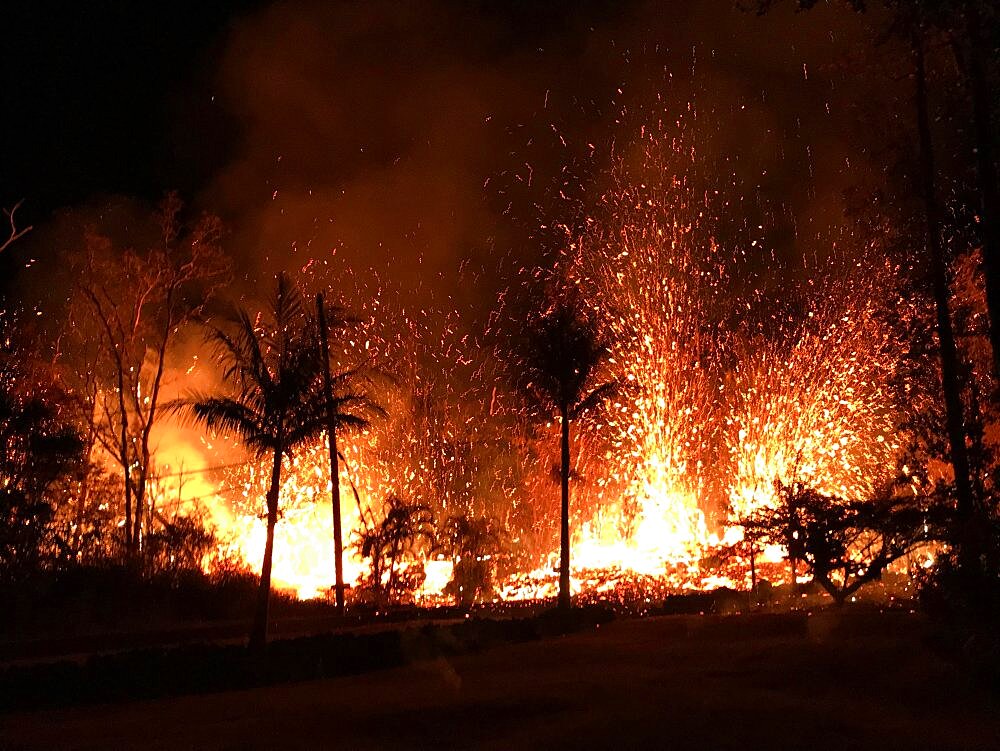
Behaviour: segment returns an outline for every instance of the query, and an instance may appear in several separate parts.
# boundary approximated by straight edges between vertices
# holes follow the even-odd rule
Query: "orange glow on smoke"
[[[893,428],[898,422],[888,384],[901,353],[882,316],[894,270],[854,267],[840,274],[819,274],[787,293],[801,294],[803,306],[796,315],[775,316],[760,327],[732,325],[732,263],[746,262],[750,249],[722,249],[708,231],[704,204],[692,205],[683,179],[662,180],[670,172],[657,157],[640,176],[622,174],[582,234],[566,231],[566,249],[555,272],[563,282],[578,286],[612,346],[604,375],[628,386],[605,410],[575,425],[572,558],[574,591],[603,591],[630,577],[651,577],[671,589],[746,586],[748,574],[723,574],[705,563],[712,550],[741,541],[739,520],[774,500],[775,482],[801,481],[827,493],[857,500],[893,471],[902,445]],[[412,418],[418,397],[386,405],[392,420],[346,442],[341,486],[347,583],[358,585],[368,568],[352,544],[371,510],[391,492],[448,511],[458,504],[436,479],[464,460],[430,447],[427,424]],[[274,552],[273,582],[301,597],[326,596],[335,581],[327,447],[320,441],[285,463]],[[263,500],[267,473],[250,465],[230,472],[204,497],[221,540],[231,553],[258,571],[264,545]],[[512,537],[544,540],[528,553],[539,566],[498,583],[498,598],[512,600],[555,596],[557,555],[551,517],[535,523],[541,530],[511,529]],[[497,475],[462,480],[465,493],[479,492],[482,504],[545,503],[559,495],[544,458],[525,468],[519,490]],[[456,328],[447,314],[436,325],[427,311],[383,323],[408,345],[422,340],[437,367],[490,355],[446,348]],[[462,426],[488,424],[497,398],[495,381],[485,385],[487,413],[480,397],[449,391]],[[451,563],[437,557],[425,562],[427,579],[417,599],[438,602],[451,575]],[[366,352],[387,348],[397,357],[400,343],[368,330],[362,338]],[[430,388],[413,357],[407,388]],[[762,303],[763,293],[753,289],[740,302],[740,313]],[[468,473],[489,472],[489,463],[466,458]],[[761,551],[759,561],[778,561],[780,549]],[[208,466],[205,456],[190,457],[191,466]],[[376,298],[376,318],[391,315]],[[456,380],[449,370],[440,380]],[[429,389],[422,398],[434,405]]]

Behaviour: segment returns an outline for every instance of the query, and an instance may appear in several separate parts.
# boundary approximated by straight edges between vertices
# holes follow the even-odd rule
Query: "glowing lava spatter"
[[[889,381],[902,353],[884,314],[894,282],[893,269],[855,266],[833,273],[817,268],[811,278],[786,284],[785,298],[800,298],[800,308],[756,326],[733,326],[736,315],[773,306],[762,293],[733,294],[732,270],[747,260],[745,248],[723,248],[713,239],[710,208],[703,197],[695,206],[672,148],[649,151],[641,168],[621,168],[582,232],[567,232],[566,247],[554,273],[579,289],[612,346],[606,374],[627,386],[593,419],[581,420],[574,446],[572,579],[576,590],[604,591],[620,580],[648,577],[671,589],[745,583],[743,572],[722,574],[705,566],[706,552],[742,538],[737,521],[774,498],[775,482],[799,480],[832,494],[861,499],[893,469],[901,447]],[[396,384],[384,394],[390,418],[344,444],[348,466],[341,482],[347,542],[367,512],[392,492],[429,506],[441,522],[456,512],[490,516],[500,523],[528,572],[510,576],[497,587],[501,599],[548,597],[555,593],[558,488],[550,476],[556,435],[551,425],[517,437],[490,357],[456,322],[455,312],[391,311],[382,303],[363,334],[364,350],[395,364]],[[334,579],[326,447],[320,442],[288,463],[275,548],[274,580],[306,597],[327,591]],[[263,548],[262,479],[255,469],[227,479],[222,492],[231,498],[231,517],[225,525],[242,558],[256,569]],[[424,595],[439,595],[451,574],[450,562],[431,558]],[[366,565],[353,550],[348,557],[348,581],[360,581]]]
[[[718,338],[711,324],[726,277],[720,249],[700,224],[700,214],[688,205],[687,186],[649,152],[641,175],[616,174],[616,187],[603,196],[597,219],[581,237],[571,239],[563,271],[592,306],[611,350],[607,370],[624,385],[620,396],[606,411],[596,431],[610,435],[611,450],[606,453],[603,507],[593,521],[584,524],[574,555],[582,567],[600,568],[615,565],[645,574],[664,576],[681,561],[695,569],[705,546],[720,541],[710,530],[702,504],[711,504],[711,457],[720,403],[716,383],[721,362]]]
[[[902,441],[896,430],[901,418],[891,388],[893,370],[906,354],[886,323],[885,315],[893,303],[878,292],[892,286],[892,268],[856,267],[854,273],[842,274],[819,285],[805,305],[805,316],[784,322],[779,333],[766,340],[755,336],[742,341],[745,350],[733,372],[726,434],[731,463],[728,491],[733,517],[738,519],[773,501],[776,482],[801,482],[825,494],[848,499],[863,499],[895,473]]]

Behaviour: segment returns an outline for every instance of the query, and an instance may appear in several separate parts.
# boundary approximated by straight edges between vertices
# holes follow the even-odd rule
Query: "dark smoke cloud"
[[[232,30],[213,80],[219,96],[241,129],[235,157],[204,192],[202,203],[222,213],[234,226],[233,248],[251,280],[332,257],[354,268],[372,266],[406,289],[426,288],[475,300],[501,283],[490,270],[498,257],[537,258],[529,227],[553,208],[545,202],[561,169],[586,143],[596,143],[601,159],[617,137],[619,151],[626,147],[630,125],[615,124],[621,112],[650,111],[657,94],[696,132],[700,160],[720,168],[720,187],[733,193],[739,223],[752,230],[763,223],[779,253],[794,256],[842,222],[842,192],[866,166],[866,156],[849,140],[852,101],[870,95],[840,63],[848,53],[872,42],[867,20],[831,7],[800,15],[782,9],[763,19],[739,12],[728,0],[706,2],[584,5],[573,12],[535,12],[525,6],[438,2],[280,3],[240,21]],[[478,289],[457,273],[471,266],[486,268]],[[552,123],[570,144],[564,148],[553,135]]]
[[[422,3],[375,3],[342,6],[318,3],[281,4],[250,19],[234,30],[219,73],[220,90],[244,128],[242,154],[216,178],[205,200],[235,219],[237,253],[246,255],[263,271],[301,265],[311,258],[323,258],[335,247],[352,267],[372,265],[405,288],[453,278],[458,263],[492,250],[500,226],[482,184],[518,143],[504,144],[502,125],[523,116],[526,103],[541,100],[540,81],[532,81],[524,64],[498,44],[499,31],[489,18]]]
[[[723,242],[743,246],[753,240],[790,266],[822,253],[844,224],[843,189],[877,174],[881,156],[865,150],[879,133],[857,133],[858,107],[875,108],[886,98],[886,78],[870,65],[878,19],[846,12],[833,2],[808,13],[793,13],[789,4],[762,18],[740,12],[731,0],[672,2],[459,2],[455,0],[347,3],[302,0],[277,3],[234,19],[228,33],[202,55],[203,71],[173,96],[176,123],[170,150],[179,173],[199,174],[198,163],[220,163],[193,197],[200,208],[222,215],[231,230],[227,243],[242,275],[237,293],[255,295],[276,270],[328,263],[332,271],[373,269],[420,304],[430,296],[453,296],[456,307],[483,311],[517,268],[554,250],[538,227],[570,218],[607,187],[605,170],[614,156],[635,159],[634,136],[641,124],[681,119],[684,140],[695,146],[704,189],[721,190],[719,234]],[[24,290],[50,288],[43,263],[24,269],[26,260],[73,252],[72,227],[106,222],[105,200],[96,197],[58,220],[58,232],[38,231],[4,260]]]

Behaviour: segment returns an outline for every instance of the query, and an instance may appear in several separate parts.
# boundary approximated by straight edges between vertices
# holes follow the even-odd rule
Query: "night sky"
[[[3,141],[1,199],[5,206],[28,196],[32,222],[53,210],[107,192],[154,198],[168,188],[188,193],[197,192],[228,159],[241,128],[221,102],[213,101],[213,75],[231,34],[259,10],[275,4],[260,0],[222,0],[208,4],[183,0],[162,5],[115,2],[68,4],[45,0],[10,4],[5,10],[6,36],[2,51]],[[482,50],[483,56],[534,45],[580,19],[599,22],[627,10],[630,2],[553,2],[541,4],[515,1],[433,3],[443,45],[462,33],[463,15],[492,21],[490,48]],[[376,34],[362,54],[386,52]],[[280,4],[295,16],[294,4]]]
[[[197,107],[198,128],[205,135],[206,149],[194,159],[177,160],[171,135],[184,102],[196,103],[198,74],[207,65],[229,26],[261,2],[174,2],[163,5],[125,2],[61,3],[46,1],[10,3],[5,10],[1,100],[3,109],[2,198],[5,206],[23,197],[33,221],[58,207],[83,201],[98,193],[121,193],[156,197],[167,185],[186,192],[197,189],[224,158],[225,133],[232,127],[223,113],[204,106]]]

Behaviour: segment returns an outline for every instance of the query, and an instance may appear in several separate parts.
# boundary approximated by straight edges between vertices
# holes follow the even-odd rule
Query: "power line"
[[[155,479],[163,479],[185,475],[198,474],[217,470],[249,466],[251,462],[238,462],[205,467],[200,469],[186,470],[181,470],[176,472],[165,474],[158,474]]]

